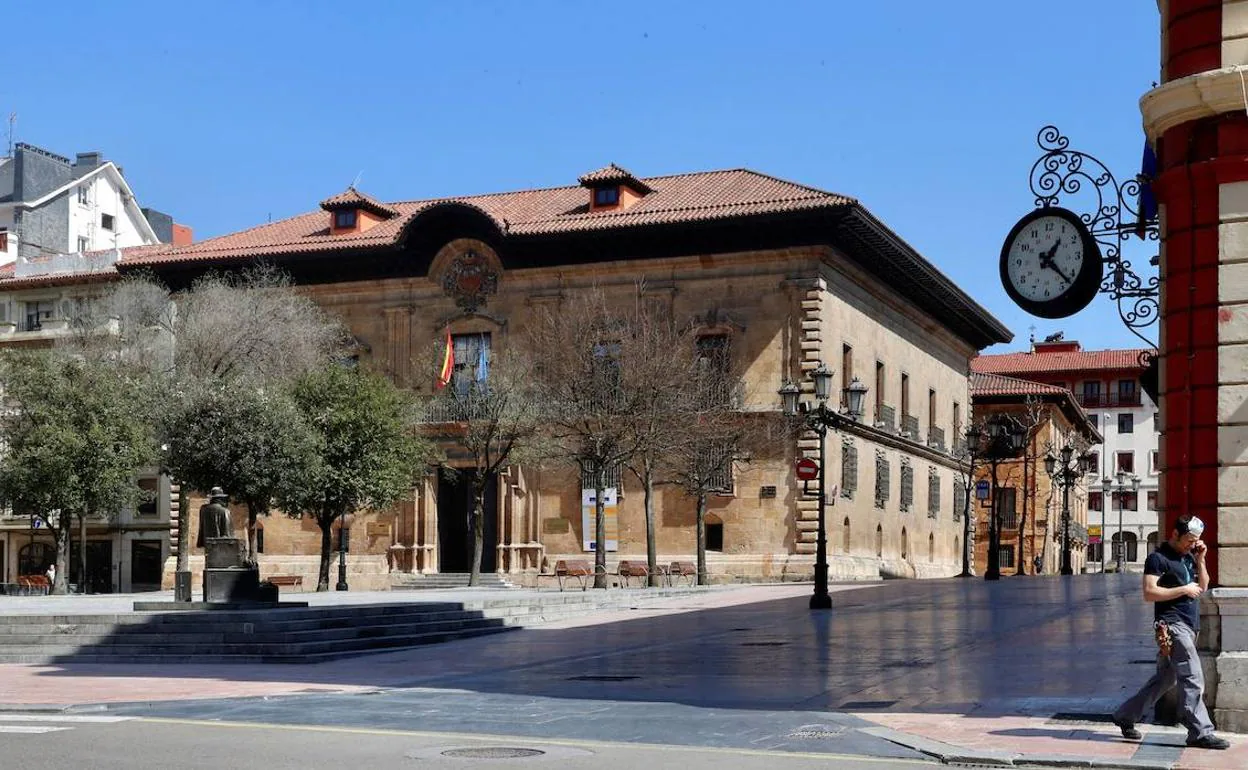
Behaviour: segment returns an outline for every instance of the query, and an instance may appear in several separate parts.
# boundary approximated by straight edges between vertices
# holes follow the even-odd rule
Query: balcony
[[[1128,393],[1084,393],[1077,396],[1078,401],[1083,408],[1121,408],[1142,406],[1141,395],[1139,391]]]
[[[915,441],[919,441],[919,420],[917,416],[911,415],[903,415],[901,422],[902,435]]]
[[[929,426],[927,445],[932,448],[942,452],[945,450],[945,434],[943,429],[935,426]]]
[[[896,414],[894,408],[890,406],[882,404],[877,404],[874,427],[892,433],[896,431]]]

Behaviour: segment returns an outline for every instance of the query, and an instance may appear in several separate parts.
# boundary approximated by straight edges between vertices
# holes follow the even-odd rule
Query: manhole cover
[[[475,748],[465,748],[449,749],[441,752],[441,756],[464,759],[505,759],[528,758],[546,754],[541,750],[528,748],[508,747],[479,747]]]
[[[639,679],[641,677],[634,675],[584,675],[580,676],[568,677],[566,681],[610,682],[619,682]]]

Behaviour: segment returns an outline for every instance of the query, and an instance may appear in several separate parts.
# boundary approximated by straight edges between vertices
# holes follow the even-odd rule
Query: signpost
[[[988,499],[990,494],[990,483],[986,480],[981,480],[976,482],[975,491],[977,501],[978,500],[983,501]]]

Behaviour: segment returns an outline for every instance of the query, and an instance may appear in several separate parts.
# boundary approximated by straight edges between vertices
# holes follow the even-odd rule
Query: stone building
[[[1070,444],[1076,456],[1102,440],[1093,422],[1068,388],[998,375],[976,372],[971,375],[971,395],[975,422],[982,424],[996,415],[1009,415],[1027,429],[1028,437],[1020,456],[997,463],[996,496],[1000,526],[999,561],[1001,575],[1057,574],[1060,566],[1064,523],[1063,506],[1068,503],[1072,569],[1077,573],[1085,570],[1088,538],[1088,487],[1084,477],[1076,481],[1065,501],[1062,487],[1047,475],[1044,458]],[[973,479],[986,493],[973,495],[970,505],[974,513],[974,573],[982,575],[987,566],[993,478],[991,463],[978,457]]]
[[[833,578],[949,575],[960,567],[961,530],[953,518],[957,467],[949,439],[960,433],[969,402],[966,368],[978,349],[1011,338],[1007,330],[855,200],[743,169],[640,179],[612,164],[567,187],[387,204],[352,189],[323,201],[320,210],[187,246],[164,248],[121,261],[119,271],[150,270],[177,290],[208,269],[233,269],[266,260],[289,272],[300,289],[343,319],[361,345],[361,364],[380,368],[402,386],[428,391],[414,362],[449,331],[459,361],[476,363],[517,340],[536,311],[592,288],[619,302],[636,303],[638,292],[729,348],[745,362],[746,409],[779,415],[778,389],[786,379],[799,380],[822,360],[837,371],[838,388],[857,377],[870,388],[865,418],[828,438],[829,479],[840,491],[828,509]],[[815,546],[817,502],[792,475],[797,455],[817,456],[816,440],[802,437],[739,467],[710,505],[708,540],[713,578],[810,579]],[[485,568],[525,582],[561,557],[587,557],[585,492],[577,471],[558,467],[511,467],[487,497]],[[411,499],[393,510],[356,517],[348,560],[354,587],[387,585],[387,571],[449,572],[466,570],[466,494],[461,482],[437,472],[419,482]],[[264,573],[315,575],[319,540],[313,523],[276,516],[264,521]],[[660,561],[693,558],[694,503],[666,486],[656,501]],[[645,558],[641,489],[623,472],[616,481],[617,558]]]

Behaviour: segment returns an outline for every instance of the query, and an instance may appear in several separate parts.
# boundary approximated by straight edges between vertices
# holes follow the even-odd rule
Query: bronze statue
[[[199,531],[196,545],[203,549],[207,538],[233,538],[233,530],[230,512],[227,506],[228,497],[220,487],[213,487],[209,493],[209,502],[201,506],[199,510]]]

